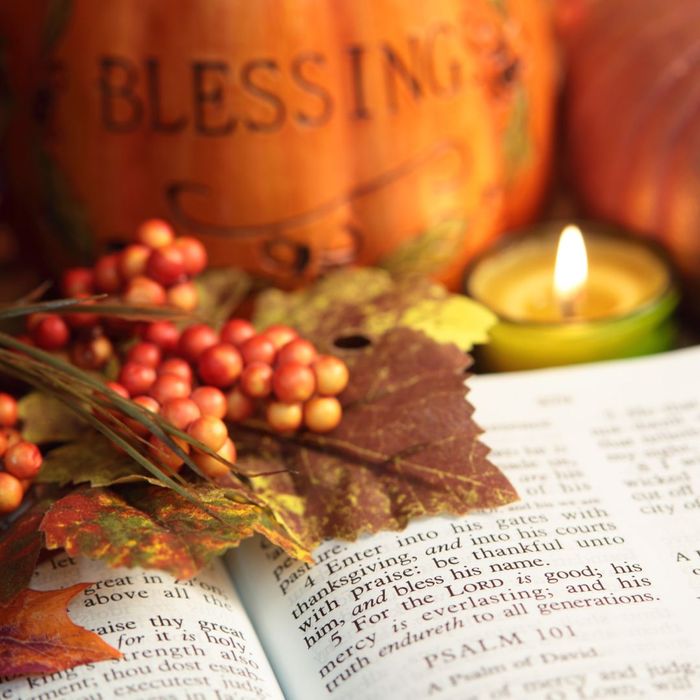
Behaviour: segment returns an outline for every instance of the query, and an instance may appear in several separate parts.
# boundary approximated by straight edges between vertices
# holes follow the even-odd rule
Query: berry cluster
[[[42,456],[38,447],[33,443],[23,440],[20,433],[17,429],[18,419],[17,401],[10,394],[0,393],[0,456],[3,462],[4,471],[0,471],[0,514],[12,512],[20,506],[24,494],[31,484],[32,480],[39,472],[42,462]]]
[[[118,252],[101,256],[92,268],[82,267],[68,269],[61,279],[61,291],[64,296],[79,299],[102,293],[118,297],[123,303],[131,305],[168,305],[184,311],[193,311],[198,305],[198,292],[192,278],[204,270],[207,263],[206,250],[200,241],[190,236],[175,237],[173,230],[167,222],[151,218],[138,228],[137,241]],[[132,334],[134,324],[123,320],[99,317],[97,313],[77,312],[63,315],[53,314],[36,314],[28,318],[26,340],[47,351],[68,351],[71,362],[84,369],[100,370],[114,354],[114,339]]]
[[[276,325],[258,333],[247,319],[232,318],[218,331],[203,322],[181,329],[169,320],[135,324],[85,311],[64,314],[37,314],[27,319],[28,341],[47,351],[67,352],[69,359],[82,369],[101,370],[111,358],[121,361],[117,379],[106,386],[144,410],[157,414],[168,423],[206,446],[218,459],[178,437],[173,438],[183,452],[188,454],[201,472],[212,479],[225,475],[237,456],[226,422],[237,423],[259,415],[275,432],[291,432],[303,427],[314,432],[324,433],[334,429],[342,418],[342,407],[336,396],[347,386],[349,375],[345,362],[333,356],[319,354],[313,345],[288,326]],[[60,288],[66,297],[83,298],[99,293],[118,296],[125,304],[168,305],[192,312],[199,302],[192,277],[203,271],[207,263],[206,250],[196,238],[176,237],[168,223],[151,219],[140,226],[136,242],[115,253],[102,256],[92,268],[73,268],[65,271]],[[154,460],[170,473],[181,469],[184,459],[141,423],[122,414],[118,420],[147,443]]]
[[[241,422],[260,412],[274,430],[282,432],[293,431],[303,426],[314,432],[326,432],[336,427],[342,416],[341,406],[336,396],[347,386],[349,374],[345,363],[333,356],[318,354],[312,344],[287,326],[277,325],[257,334],[250,322],[243,319],[230,319],[219,332],[204,323],[190,325],[181,332],[172,322],[156,321],[142,327],[140,340],[127,351],[116,382],[107,385],[119,394],[145,409],[159,414],[169,423],[204,444],[229,463],[236,461],[236,449],[224,421]],[[228,471],[226,464],[207,454],[193,449],[183,441],[177,441],[184,452],[190,453],[195,464],[207,476],[215,478]],[[156,437],[140,434],[149,441],[153,456],[169,470],[177,471],[184,461]],[[126,422],[136,433],[141,430],[134,421]]]

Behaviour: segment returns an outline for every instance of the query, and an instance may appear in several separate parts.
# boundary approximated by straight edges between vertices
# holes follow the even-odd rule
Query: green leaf
[[[323,352],[337,352],[336,341],[340,338],[359,335],[377,340],[385,331],[399,327],[421,330],[438,342],[453,342],[466,352],[475,344],[487,341],[487,332],[496,320],[495,316],[483,306],[462,296],[450,294],[440,285],[423,278],[406,278],[395,280],[386,271],[374,268],[335,271],[306,289],[289,293],[271,289],[259,295],[255,308],[254,323],[261,328],[277,323],[285,323],[294,326],[303,335],[315,342]]]
[[[159,483],[155,478],[147,475],[134,460],[119,451],[106,439],[99,434],[91,431],[79,440],[54,449],[45,454],[41,470],[36,480],[40,483],[55,483],[59,485],[89,483],[93,486],[103,486],[134,481],[149,481],[153,483]]]
[[[18,404],[19,416],[23,423],[22,432],[24,439],[39,444],[51,442],[64,442],[77,439],[85,432],[87,427],[85,423],[77,417],[75,413],[68,408],[64,402],[40,392],[31,392],[23,397]]]

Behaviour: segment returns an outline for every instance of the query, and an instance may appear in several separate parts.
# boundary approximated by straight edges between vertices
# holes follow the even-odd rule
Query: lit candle
[[[611,234],[598,225],[590,223],[583,226],[583,235],[578,226],[543,225],[490,250],[471,267],[466,280],[467,293],[494,311],[499,319],[480,355],[487,368],[497,370],[526,369],[648,354],[670,348],[673,343],[675,329],[672,316],[679,300],[670,267],[658,251],[646,242]]]

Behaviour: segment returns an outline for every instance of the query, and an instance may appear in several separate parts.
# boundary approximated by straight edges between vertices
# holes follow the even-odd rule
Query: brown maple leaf
[[[0,604],[5,604],[30,584],[42,545],[42,538],[39,528],[44,513],[37,510],[31,510],[22,515],[14,521],[0,539],[0,561],[2,565],[2,575],[0,575]]]
[[[442,513],[462,513],[476,509],[505,505],[518,497],[507,478],[487,460],[488,449],[477,440],[481,431],[472,418],[473,408],[466,400],[465,371],[471,360],[454,346],[436,343],[423,334],[404,328],[392,330],[368,347],[344,354],[351,367],[351,383],[341,398],[345,410],[341,424],[332,433],[322,436],[304,432],[285,438],[266,433],[262,425],[243,426],[236,432],[236,443],[239,447],[239,469],[261,472],[287,468],[288,472],[250,479],[255,489],[267,498],[278,516],[300,540],[312,547],[328,536],[354,540],[360,533],[403,528],[412,517]]]
[[[86,663],[120,658],[121,654],[105,642],[97,635],[73,623],[68,617],[67,607],[72,598],[91,584],[80,583],[65,589],[46,591],[37,591],[26,589],[20,593],[7,604],[0,606],[0,675],[9,676],[52,673]]]
[[[171,490],[155,486],[123,488],[120,494],[106,488],[84,488],[76,490],[55,503],[45,516],[41,526],[48,549],[64,548],[70,555],[99,559],[114,567],[123,566],[162,569],[181,579],[191,578],[214,557],[239,544],[241,540],[259,532],[297,558],[311,560],[308,551],[283,530],[269,509],[257,503],[241,500],[234,491],[204,484],[191,487],[201,507]]]

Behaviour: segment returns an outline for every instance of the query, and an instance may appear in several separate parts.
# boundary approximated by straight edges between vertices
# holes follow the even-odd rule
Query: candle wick
[[[578,315],[577,312],[577,298],[573,297],[564,298],[560,300],[560,311],[563,318],[569,320],[574,318]]]

